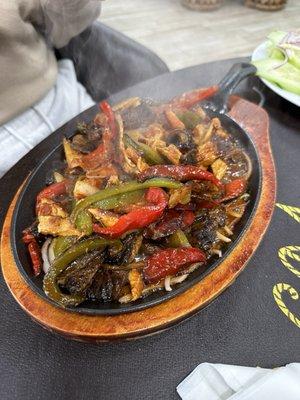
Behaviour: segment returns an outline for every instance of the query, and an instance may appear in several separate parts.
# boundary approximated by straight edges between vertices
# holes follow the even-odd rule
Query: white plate
[[[263,78],[260,78],[264,83],[267,86],[276,93],[287,100],[296,105],[300,107],[300,95],[298,95],[282,89],[278,86],[277,85],[270,82]],[[254,51],[252,55],[252,61],[257,61],[262,59],[267,58],[267,41],[257,47]]]

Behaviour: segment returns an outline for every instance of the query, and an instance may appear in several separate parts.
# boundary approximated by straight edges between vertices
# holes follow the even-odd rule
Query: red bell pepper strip
[[[236,179],[230,182],[225,185],[225,195],[222,199],[221,201],[226,201],[237,197],[244,193],[247,187],[247,182],[245,179],[239,178],[241,179]]]
[[[110,105],[107,101],[103,101],[99,103],[99,107],[104,114],[106,115],[112,138],[115,138],[117,134],[116,124],[115,117],[114,113],[111,106]]]
[[[196,203],[192,202],[189,203],[184,205],[179,203],[175,206],[174,210],[179,211],[196,211],[197,207]]]
[[[205,99],[210,97],[216,93],[219,89],[217,85],[206,88],[203,88],[191,91],[191,92],[186,93],[179,97],[174,98],[171,102],[172,108],[189,108],[193,106],[195,104]]]
[[[25,244],[27,244],[28,249],[31,259],[34,275],[37,276],[40,274],[42,266],[41,253],[40,249],[36,240],[33,234],[30,230],[29,228],[23,231],[23,235],[22,239]]]
[[[160,188],[149,188],[146,194],[146,201],[151,205],[144,206],[130,212],[120,217],[118,221],[113,226],[109,227],[101,227],[97,224],[93,224],[93,231],[99,234],[108,236],[111,238],[117,238],[121,236],[125,233],[131,230],[144,228],[161,217],[167,205],[168,201],[166,193]]]
[[[198,209],[199,208],[211,209],[217,206],[219,206],[219,202],[218,202],[214,200],[201,200],[197,202]]]
[[[138,175],[138,179],[142,181],[154,177],[167,177],[175,179],[180,181],[197,180],[205,180],[210,181],[217,186],[223,188],[223,185],[220,180],[215,177],[214,174],[208,171],[204,170],[199,167],[190,165],[160,165],[156,166],[152,166],[148,168],[142,172]]]
[[[57,196],[66,193],[69,183],[68,179],[57,183],[54,183],[46,187],[41,191],[39,193],[37,196],[36,201],[36,213],[38,214],[39,209],[39,205],[42,198],[52,199]]]
[[[195,215],[192,211],[188,210],[183,211],[183,212],[172,209],[166,211],[162,218],[156,223],[153,224],[146,229],[145,236],[155,240],[160,238],[165,237],[173,233],[179,229],[185,229],[193,223],[195,219]]]
[[[37,202],[38,202],[43,198],[52,199],[57,196],[61,194],[65,194],[67,192],[67,188],[69,181],[67,180],[63,180],[63,181],[56,183],[54,183],[48,186],[41,191],[37,196]]]
[[[105,162],[106,160],[105,148],[103,143],[101,143],[96,149],[92,151],[88,154],[82,156],[82,161],[85,169],[89,169],[88,170],[97,168],[99,166]]]
[[[192,263],[201,262],[206,262],[206,256],[200,249],[191,247],[186,248],[179,248],[173,249],[170,248],[162,250],[149,257],[146,262],[143,272],[144,278],[146,282],[150,283],[154,283],[158,282],[163,279],[167,276],[176,274],[179,270],[188,265]]]
[[[118,162],[119,153],[116,149],[116,145],[118,130],[117,131],[116,121],[113,109],[107,101],[103,101],[99,103],[99,109],[103,112],[107,119],[107,127],[103,130],[102,141],[103,147],[98,148],[99,152],[103,151],[103,156],[105,160],[110,162],[114,161]]]

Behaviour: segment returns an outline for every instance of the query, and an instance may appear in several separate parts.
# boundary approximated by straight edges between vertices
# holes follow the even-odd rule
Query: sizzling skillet
[[[220,84],[220,92],[209,103],[204,104],[212,116],[217,116],[221,119],[222,124],[240,143],[250,157],[254,167],[249,184],[249,188],[251,195],[251,200],[246,212],[236,229],[233,243],[224,254],[224,258],[228,254],[239,239],[249,223],[254,211],[256,203],[259,197],[260,187],[260,166],[256,151],[252,142],[245,131],[227,116],[223,113],[226,100],[228,95],[239,82],[245,77],[255,72],[254,68],[246,64],[240,64],[235,66]],[[47,172],[52,170],[55,163],[59,162],[62,158],[62,146],[57,146],[42,162],[38,168],[34,171],[22,192],[17,205],[12,228],[12,240],[14,249],[14,253],[19,268],[25,279],[34,290],[49,301],[42,290],[42,279],[32,277],[31,269],[25,247],[20,244],[21,233],[24,228],[29,225],[34,218],[34,212],[33,208],[27,207],[28,203],[34,205],[36,193],[45,185],[45,175],[47,178]],[[113,304],[101,304],[101,309],[98,304],[85,302],[78,307],[72,310],[78,312],[96,314],[115,314],[133,311],[141,309],[157,304],[182,292],[200,280],[208,273],[219,264],[222,260],[212,259],[204,272],[196,271],[190,275],[188,280],[175,288],[172,292],[166,293],[158,292],[136,302],[125,305]]]

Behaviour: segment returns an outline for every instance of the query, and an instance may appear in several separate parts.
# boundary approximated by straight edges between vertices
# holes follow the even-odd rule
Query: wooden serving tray
[[[163,303],[141,311],[113,316],[95,316],[72,313],[53,306],[32,291],[23,279],[15,263],[11,247],[10,232],[12,217],[17,199],[21,188],[17,192],[10,206],[4,222],[1,240],[1,261],[3,276],[13,296],[27,314],[38,323],[49,330],[73,339],[97,342],[121,339],[129,339],[148,335],[163,330],[176,323],[194,314],[222,293],[227,287],[231,285],[244,268],[260,242],[270,222],[274,208],[276,191],[276,179],[275,168],[269,140],[269,119],[267,113],[260,107],[243,99],[232,98],[230,115],[248,132],[256,146],[261,161],[262,171],[262,180],[261,195],[253,218],[241,239],[224,261],[200,282],[185,292]]]

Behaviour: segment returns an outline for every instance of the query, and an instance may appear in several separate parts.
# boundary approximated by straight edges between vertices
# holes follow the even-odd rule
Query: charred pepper
[[[151,204],[139,208],[128,213],[120,217],[116,224],[110,227],[102,227],[97,224],[93,224],[93,231],[102,235],[106,235],[112,238],[117,238],[121,236],[125,233],[132,230],[137,229],[141,229],[155,221],[162,216],[163,212],[166,207],[168,203],[167,195],[162,189],[158,188],[150,188],[147,192],[146,197],[146,201]]]
[[[191,247],[182,247],[184,248],[170,249],[170,248],[162,250],[149,257],[146,261],[145,266],[143,271],[144,277],[146,282],[153,283],[158,282],[163,279],[167,276],[176,274],[183,267],[192,263],[201,262],[206,262],[206,256],[200,249]]]
[[[74,306],[79,304],[84,301],[84,297],[77,295],[70,295],[62,293],[57,283],[57,277],[71,262],[75,260],[79,257],[93,250],[104,248],[109,245],[120,243],[117,241],[113,241],[101,238],[97,238],[93,237],[82,241],[75,244],[58,257],[55,259],[48,272],[44,277],[43,286],[44,291],[49,298],[60,304],[65,307],[68,306]]]
[[[140,181],[155,177],[167,177],[175,179],[180,181],[197,180],[205,180],[210,181],[217,186],[223,188],[223,185],[220,180],[215,177],[212,173],[201,168],[196,166],[188,165],[163,165],[159,166],[153,166],[148,168],[137,176]]]
[[[72,220],[74,221],[79,213],[93,204],[106,199],[123,194],[135,191],[152,187],[177,188],[181,187],[181,183],[170,179],[164,178],[154,178],[141,183],[142,182],[133,181],[127,182],[120,185],[109,188],[104,189],[79,201],[76,205],[71,215]]]

